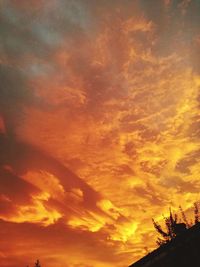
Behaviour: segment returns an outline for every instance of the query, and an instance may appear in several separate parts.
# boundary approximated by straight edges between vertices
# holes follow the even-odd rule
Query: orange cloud
[[[0,51],[0,76],[2,83],[0,94],[0,148],[0,216],[1,222],[0,265],[7,267],[30,264],[40,257],[42,265],[60,267],[67,266],[100,267],[127,266],[154,248],[156,238],[150,218],[161,220],[163,214],[168,213],[169,206],[176,210],[180,204],[186,209],[190,218],[192,202],[199,200],[199,93],[200,79],[198,67],[199,21],[197,1],[182,1],[178,4],[174,1],[158,1],[155,6],[146,1],[89,1],[76,1],[72,2],[54,1],[33,3],[33,8],[24,1],[3,1],[1,19],[3,30]],[[13,241],[9,240],[8,236],[12,236]]]

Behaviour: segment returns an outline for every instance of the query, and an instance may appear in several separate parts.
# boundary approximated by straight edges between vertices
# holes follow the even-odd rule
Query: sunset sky
[[[189,214],[194,201],[200,200],[200,182],[199,178],[200,158],[200,0],[195,0],[0,0],[0,267],[32,267],[35,260],[39,258],[43,267],[126,267],[152,250],[156,248],[156,236],[151,219],[162,220],[162,214],[167,215],[170,206],[176,212],[180,204]]]

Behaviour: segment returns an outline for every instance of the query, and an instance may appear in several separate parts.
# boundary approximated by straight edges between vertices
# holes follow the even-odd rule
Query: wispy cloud
[[[170,205],[175,210],[180,204],[188,210],[194,201],[199,200],[199,88],[200,84],[199,67],[199,1],[157,1],[154,5],[148,1],[139,0],[95,1],[52,1],[2,1],[0,19],[0,78],[1,82],[0,95],[0,194],[1,242],[0,264],[6,267],[13,266],[14,262],[22,266],[40,257],[44,265],[53,266],[126,266],[146,253],[148,247],[150,251],[155,246],[153,229],[151,219],[167,212]],[[15,243],[8,239],[8,235],[12,237]]]

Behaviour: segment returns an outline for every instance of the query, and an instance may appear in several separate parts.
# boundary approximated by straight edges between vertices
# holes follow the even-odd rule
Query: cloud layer
[[[151,221],[152,217],[160,220],[160,215],[168,212],[169,205],[175,210],[180,205],[189,210],[193,202],[199,200],[199,95],[200,79],[199,68],[200,18],[199,13],[200,5],[198,0],[159,0],[153,5],[147,1],[105,0],[44,1],[2,1],[0,19],[0,148],[0,222],[1,226],[0,257],[0,265],[7,267],[30,264],[39,257],[44,265],[62,267],[72,266],[95,267],[127,266],[155,247],[155,236]]]

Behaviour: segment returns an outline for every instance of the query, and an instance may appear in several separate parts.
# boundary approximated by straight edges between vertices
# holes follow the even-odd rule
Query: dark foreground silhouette
[[[34,267],[42,267],[40,264],[39,260],[38,259],[35,263]],[[28,265],[27,267],[29,267]]]
[[[190,228],[186,230],[186,231],[169,242],[161,246],[160,247],[130,266],[131,267],[188,267],[196,267],[200,266],[200,223],[199,223]]]

